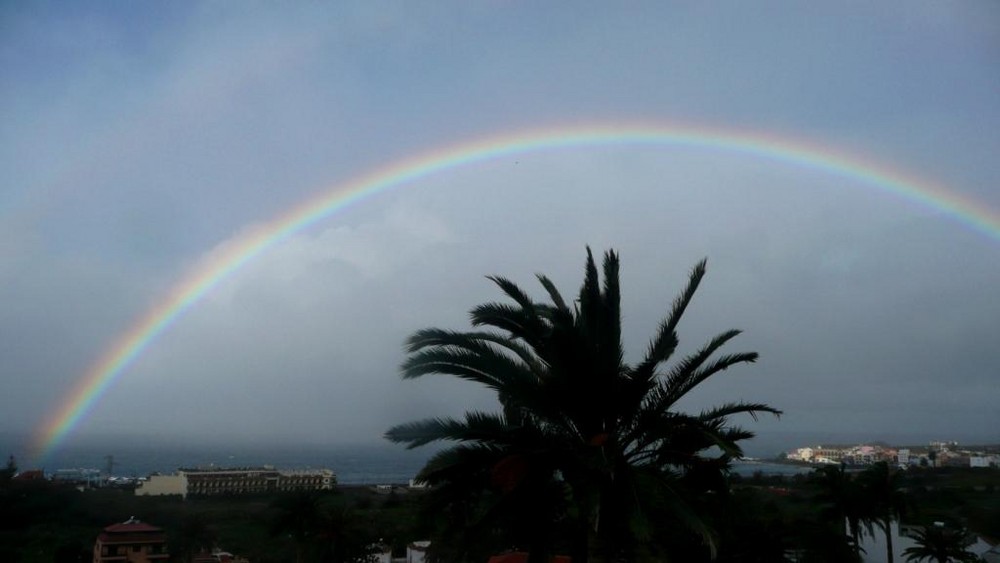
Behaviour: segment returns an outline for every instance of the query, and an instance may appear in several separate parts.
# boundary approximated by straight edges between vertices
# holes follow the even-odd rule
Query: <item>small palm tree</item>
[[[296,491],[279,495],[271,504],[272,513],[271,526],[271,535],[288,537],[294,542],[297,563],[308,560],[324,563],[360,562],[370,560],[370,547],[376,538],[355,517],[349,507],[331,494],[314,491]]]
[[[172,539],[171,551],[176,551],[176,555],[181,556],[184,560],[188,560],[199,552],[208,551],[215,545],[216,533],[202,515],[194,514],[184,518]]]
[[[916,562],[927,560],[935,563],[964,562],[976,562],[980,558],[966,549],[968,532],[961,528],[951,528],[939,525],[926,526],[915,534],[914,539],[917,545],[904,550],[907,561]]]
[[[286,535],[291,538],[295,546],[296,553],[295,562],[301,563],[306,549],[320,528],[323,520],[323,509],[321,496],[312,491],[302,491],[280,496],[271,503],[271,508],[276,511],[271,522],[271,535]]]
[[[867,518],[882,529],[886,537],[886,554],[888,563],[894,563],[894,550],[892,540],[891,523],[903,515],[906,507],[906,497],[902,487],[902,476],[900,472],[892,469],[887,462],[878,462],[860,474],[859,478],[864,497],[867,501]]]
[[[860,559],[860,541],[863,533],[872,531],[866,520],[866,501],[865,494],[860,485],[847,473],[842,465],[825,466],[815,471],[812,479],[818,489],[817,500],[822,507],[822,514],[835,522],[845,535],[850,538],[856,557]]]
[[[537,302],[511,281],[501,277],[490,277],[513,303],[487,303],[471,310],[472,325],[487,329],[464,332],[435,329],[418,330],[408,341],[408,357],[402,366],[403,378],[445,373],[492,388],[503,410],[498,413],[470,412],[462,420],[435,418],[397,426],[387,431],[387,438],[412,448],[443,439],[459,443],[433,457],[418,477],[434,485],[443,508],[474,517],[470,525],[485,532],[516,515],[539,522],[532,537],[524,539],[534,556],[562,543],[569,545],[574,561],[634,559],[653,549],[660,530],[682,528],[693,530],[714,550],[715,536],[700,509],[699,497],[708,491],[726,494],[724,475],[732,458],[743,455],[738,443],[754,434],[730,423],[731,416],[781,412],[761,403],[733,402],[692,415],[677,410],[677,403],[701,383],[732,366],[757,360],[756,352],[714,355],[740,331],[726,331],[666,371],[659,368],[672,357],[679,343],[676,329],[705,272],[705,261],[698,263],[640,362],[628,365],[622,345],[618,256],[611,250],[604,255],[603,280],[588,248],[584,282],[571,307],[547,277],[537,276],[550,302]],[[469,499],[481,499],[486,505],[471,503]]]

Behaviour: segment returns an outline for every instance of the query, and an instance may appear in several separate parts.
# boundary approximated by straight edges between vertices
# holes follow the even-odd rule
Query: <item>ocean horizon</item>
[[[430,445],[412,450],[384,441],[347,444],[296,443],[269,439],[251,442],[246,439],[191,439],[132,436],[87,436],[71,440],[50,452],[44,459],[33,459],[28,436],[0,433],[0,456],[14,455],[20,470],[40,469],[50,474],[59,469],[81,468],[107,470],[109,455],[113,462],[111,475],[127,477],[144,477],[154,473],[167,474],[182,468],[273,466],[278,469],[295,470],[327,468],[334,471],[340,484],[406,483],[415,476],[432,455],[447,445]],[[854,444],[880,442],[898,446],[926,445],[931,439],[955,439],[950,437],[937,438],[900,434],[896,435],[868,436],[852,433],[818,432],[789,432],[785,433],[765,433],[744,443],[745,456],[765,461],[798,447],[822,444]],[[773,464],[744,464],[736,468],[737,473],[748,475],[758,470],[768,473],[787,473],[788,466]],[[979,443],[972,437],[966,437],[965,444]]]

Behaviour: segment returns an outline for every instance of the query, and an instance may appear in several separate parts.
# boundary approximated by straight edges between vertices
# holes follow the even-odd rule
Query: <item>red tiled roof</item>
[[[157,527],[143,522],[126,522],[108,526],[103,530],[106,532],[115,534],[120,533],[136,533],[163,532],[162,528]]]
[[[114,524],[106,527],[98,536],[98,541],[102,543],[165,543],[166,536],[162,528],[145,523],[135,519],[131,519],[125,522]]]

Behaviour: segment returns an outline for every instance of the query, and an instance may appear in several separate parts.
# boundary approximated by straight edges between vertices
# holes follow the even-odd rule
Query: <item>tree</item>
[[[0,485],[5,485],[10,482],[17,473],[17,465],[15,457],[11,453],[4,468],[0,470]]]
[[[936,525],[925,527],[916,533],[913,539],[917,544],[904,550],[907,561],[922,561],[926,560],[938,563],[947,563],[951,561],[966,562],[972,562],[980,560],[975,554],[967,550],[967,530],[960,528],[952,528]]]
[[[296,491],[279,495],[271,504],[273,514],[270,525],[272,535],[289,537],[294,544],[296,553],[295,562],[310,560],[329,563],[365,562],[371,559],[371,546],[374,542],[371,532],[364,528],[348,507],[332,495],[314,491]]]
[[[849,537],[854,550],[855,559],[860,560],[860,542],[862,534],[866,531],[871,533],[871,529],[866,520],[869,509],[866,505],[865,493],[859,484],[847,474],[843,465],[829,465],[816,470],[812,475],[812,480],[819,490],[816,499],[822,507],[822,515],[836,523],[838,529]]]
[[[868,519],[879,526],[883,531],[886,537],[886,551],[888,563],[894,563],[891,523],[902,515],[906,507],[906,498],[902,489],[901,474],[897,471],[890,468],[888,462],[877,462],[859,475],[864,496],[867,501],[867,511]]]
[[[732,458],[743,455],[738,443],[754,434],[729,422],[733,416],[781,412],[763,403],[731,402],[693,415],[677,410],[677,403],[705,380],[731,367],[758,359],[753,351],[715,356],[740,331],[726,331],[668,369],[661,369],[678,347],[677,327],[705,274],[705,260],[697,264],[639,363],[625,363],[621,327],[618,256],[611,250],[604,255],[603,281],[588,247],[584,281],[572,308],[546,276],[537,275],[550,301],[537,302],[507,278],[489,277],[513,303],[486,303],[471,310],[472,332],[424,329],[410,336],[402,371],[404,379],[444,373],[481,384],[496,392],[502,413],[468,412],[464,419],[436,418],[395,426],[386,433],[388,439],[411,448],[442,440],[459,443],[433,457],[418,477],[435,486],[432,499],[470,519],[469,528],[485,533],[499,529],[510,533],[537,558],[554,547],[567,545],[575,561],[637,559],[663,548],[664,529],[673,541],[693,532],[710,551],[715,550],[715,535],[701,509],[706,494],[726,495],[725,473]],[[510,522],[518,518],[538,522],[529,530],[514,530]]]
[[[323,510],[321,498],[318,494],[312,491],[300,491],[279,496],[271,503],[271,507],[276,511],[270,523],[272,535],[284,535],[291,538],[295,546],[296,553],[295,562],[301,563],[307,546],[322,527],[323,517]]]
[[[195,513],[184,517],[179,526],[171,533],[171,551],[183,560],[189,560],[198,553],[210,551],[215,545],[216,533],[206,520],[203,515]]]

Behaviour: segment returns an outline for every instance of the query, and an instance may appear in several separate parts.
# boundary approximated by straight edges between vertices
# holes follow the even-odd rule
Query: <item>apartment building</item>
[[[331,490],[336,483],[335,473],[328,469],[293,471],[286,471],[265,467],[263,468],[195,469],[181,469],[174,475],[152,475],[134,491],[138,496],[155,495],[205,496],[259,494],[306,490]]]

